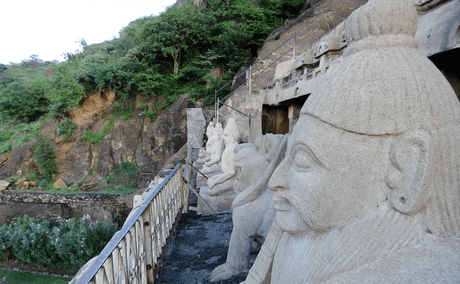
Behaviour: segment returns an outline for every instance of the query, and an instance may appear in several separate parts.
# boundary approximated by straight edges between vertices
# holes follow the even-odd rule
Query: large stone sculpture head
[[[411,1],[393,0],[383,1],[373,0],[356,11],[348,19],[346,25],[346,35],[349,46],[341,64],[331,71],[321,86],[307,101],[302,109],[300,118],[289,140],[286,156],[270,180],[269,187],[275,191],[274,199],[277,212],[277,224],[284,230],[293,234],[306,231],[325,232],[360,220],[371,214],[379,215],[392,214],[396,216],[390,226],[403,226],[394,220],[404,219],[403,225],[411,224],[411,229],[429,232],[436,236],[446,238],[460,236],[460,135],[459,128],[460,104],[448,82],[432,63],[417,51],[417,44],[414,38],[417,19],[415,10]]]
[[[267,187],[268,181],[270,177],[283,158],[286,150],[286,141],[290,134],[284,135],[267,134],[257,137],[254,143],[247,143],[239,144],[235,149],[235,153],[234,164],[237,172],[237,176],[233,185],[234,190],[238,195],[231,206],[234,208],[253,201],[260,196]]]

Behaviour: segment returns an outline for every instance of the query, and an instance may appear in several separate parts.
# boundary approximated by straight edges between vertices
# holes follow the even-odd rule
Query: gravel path
[[[176,233],[170,247],[164,260],[163,266],[160,270],[159,277],[155,282],[157,284],[187,283],[188,284],[203,284],[210,283],[209,278],[213,269],[219,265],[225,263],[232,227],[231,212],[225,212],[214,215],[199,215],[185,216],[181,217]],[[222,284],[233,283],[241,283],[247,276],[242,274],[216,283]]]

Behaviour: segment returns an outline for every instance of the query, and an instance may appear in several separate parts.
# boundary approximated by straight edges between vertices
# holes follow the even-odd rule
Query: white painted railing
[[[161,264],[164,248],[173,233],[173,227],[183,209],[188,210],[184,205],[188,206],[189,191],[182,178],[187,178],[191,171],[183,163],[179,163],[160,185],[148,195],[139,208],[130,214],[123,227],[111,240],[96,259],[90,265],[86,271],[76,280],[76,284],[85,283],[92,283],[96,284],[107,283],[111,284],[140,283],[154,283],[156,277]]]

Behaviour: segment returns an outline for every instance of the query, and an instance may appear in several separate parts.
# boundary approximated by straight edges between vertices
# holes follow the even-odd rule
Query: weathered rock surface
[[[0,157],[0,167],[1,167],[8,162],[10,155],[10,153],[3,153],[5,154],[1,154]]]
[[[166,160],[177,152],[187,141],[187,135],[186,131],[187,125],[187,118],[186,120],[187,108],[194,106],[189,100],[189,95],[183,95],[173,103],[173,104],[162,118],[156,120],[148,130],[143,133],[139,147],[145,146],[146,144],[150,143],[151,150],[148,152],[144,150],[144,162],[140,171],[139,187],[146,187],[155,176],[157,172],[161,169]]]
[[[21,146],[10,152],[9,159],[0,169],[1,172],[0,175],[1,178],[8,178],[14,175],[22,175],[22,169],[27,167],[33,163],[34,163],[32,150],[31,148],[36,141],[36,139],[29,141],[23,146]]]
[[[121,116],[113,122],[113,127],[100,144],[94,144],[82,139],[85,133],[89,130],[95,133],[101,133],[108,122],[107,118],[113,111],[109,106],[115,101],[116,97],[109,89],[102,92],[94,92],[88,95],[82,103],[67,114],[77,126],[68,139],[64,136],[56,136],[58,126],[60,121],[49,118],[44,124],[41,134],[49,137],[52,141],[56,157],[55,160],[59,174],[52,177],[61,178],[64,182],[82,182],[91,170],[96,174],[96,178],[104,177],[116,166],[123,161],[142,166],[140,182],[139,187],[146,186],[168,159],[176,153],[187,141],[187,131],[186,126],[187,108],[193,107],[187,95],[182,96],[165,112],[160,108],[157,112],[158,118],[153,122],[150,117],[141,117],[143,110],[139,107],[140,103],[147,103],[151,112],[155,105],[162,105],[163,101],[162,97],[156,98],[147,98],[143,95],[137,95],[134,110],[130,119],[125,122]],[[36,140],[32,140],[10,152],[0,155],[0,177],[5,179],[15,175],[23,177],[28,173],[35,172],[37,167],[33,156],[32,147]]]
[[[51,139],[55,139],[56,137],[57,132],[56,123],[52,117],[49,117],[45,122],[41,131],[41,134],[50,138]]]
[[[297,18],[286,20],[284,25],[274,30],[268,37],[259,53],[256,62],[267,55],[296,32],[296,57],[303,52],[321,37],[348,17],[354,10],[367,2],[367,0],[352,0],[348,1],[334,0],[316,0],[314,1],[306,1],[306,7],[309,7]],[[263,88],[268,81],[272,79],[275,71],[276,63],[261,74],[262,77],[257,80],[253,81],[252,86],[253,90],[257,90]],[[263,62],[254,70],[253,68],[253,75],[267,67]],[[284,47],[274,53],[277,57],[286,52],[282,49],[287,49],[292,47],[292,45]],[[292,53],[288,53],[283,59],[278,61],[280,63],[292,58]]]
[[[89,182],[91,183],[86,183],[81,186],[81,190],[84,191],[90,191],[95,189],[98,185],[98,183],[96,182]]]
[[[59,175],[63,179],[68,182],[70,181],[79,182],[83,180],[88,174],[91,165],[92,147],[91,143],[84,141],[81,142],[77,141],[72,141],[67,143],[63,143],[55,147],[56,159],[55,159]]]

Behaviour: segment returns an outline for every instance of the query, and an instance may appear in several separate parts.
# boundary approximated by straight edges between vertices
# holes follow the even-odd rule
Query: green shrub
[[[54,160],[55,158],[55,154],[50,142],[44,135],[40,135],[37,141],[33,147],[33,152],[35,160],[38,166],[38,170],[37,173],[38,177],[43,178],[51,178],[52,174],[58,173],[56,165]]]
[[[43,124],[47,117],[43,117],[37,121],[30,123],[20,123],[17,121],[9,120],[4,122],[0,124],[0,154],[8,152],[20,146],[23,146],[26,142],[39,137],[39,135]]]
[[[39,181],[39,179],[36,173],[30,172],[28,172],[26,176],[26,179],[29,181]]]
[[[35,80],[30,82],[15,81],[9,84],[0,91],[0,116],[26,122],[35,121],[46,113],[49,102],[44,93],[44,86],[40,85],[40,81]]]
[[[126,161],[122,157],[122,160],[119,166],[115,166],[108,174],[104,179],[106,179],[110,187],[115,187],[121,185],[128,189],[138,189],[138,179],[140,170],[140,166],[138,166]]]
[[[105,138],[105,134],[103,133],[95,133],[91,131],[87,130],[82,138],[82,141],[85,140],[93,144],[101,144],[104,138]]]
[[[90,259],[99,254],[116,231],[116,227],[112,222],[108,221],[104,223],[99,221],[92,224],[88,221],[89,216],[79,219],[73,218],[69,220],[59,219],[57,226],[51,227],[48,221],[38,222],[37,219],[25,217],[12,222],[8,225],[0,226],[0,259],[7,259],[18,258],[25,262],[31,263],[43,267],[54,267],[64,269],[71,271],[76,271]]]
[[[55,181],[50,178],[44,178],[40,180],[37,185],[40,187],[47,189],[47,190],[51,188],[52,190],[52,186],[54,182]]]
[[[113,89],[114,93],[126,97],[135,95],[138,90],[138,85],[137,83],[140,77],[136,74],[129,71],[122,67],[114,65],[103,65],[95,68],[90,71],[90,75],[96,85],[97,89],[101,90],[106,87]]]
[[[148,105],[146,103],[142,103],[139,105],[143,111],[140,115],[142,118],[142,116],[151,117],[153,121],[157,116],[155,112],[156,112],[156,108],[152,111],[148,111]]]
[[[68,118],[64,118],[66,119],[62,120],[58,127],[57,136],[66,135],[66,139],[69,140],[71,139],[71,135],[76,127],[76,124],[72,122],[72,120]]]

